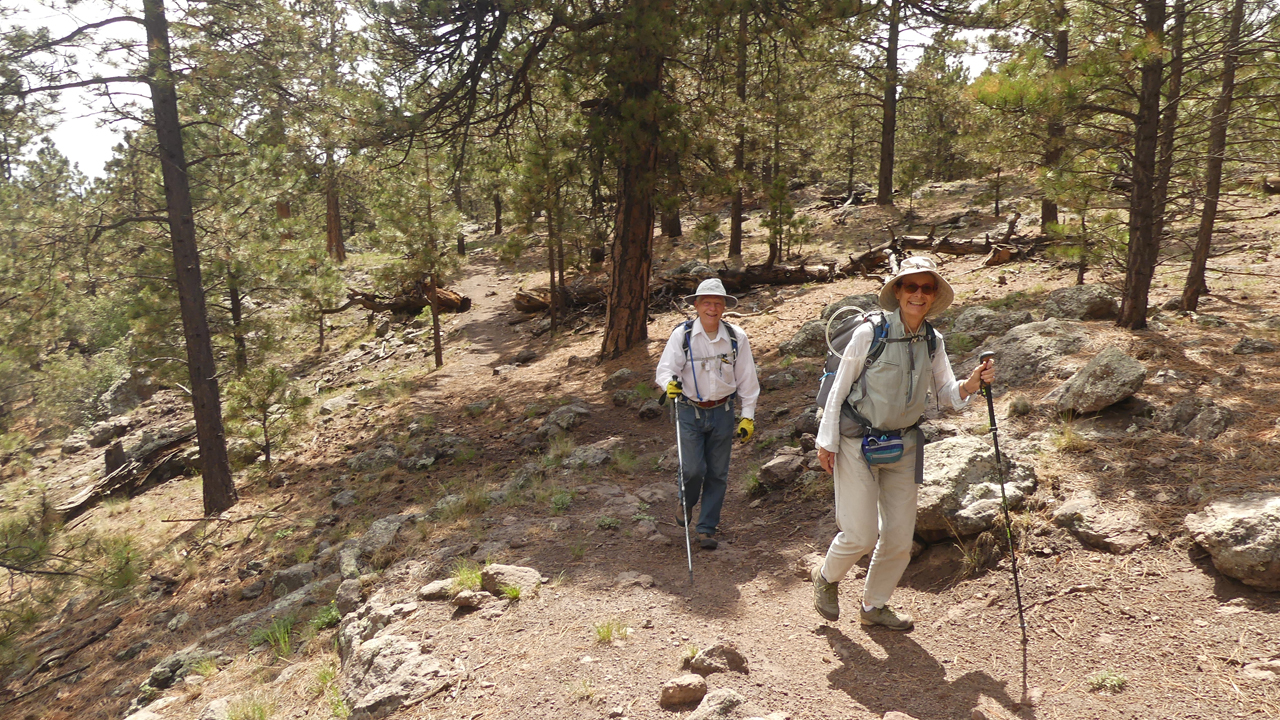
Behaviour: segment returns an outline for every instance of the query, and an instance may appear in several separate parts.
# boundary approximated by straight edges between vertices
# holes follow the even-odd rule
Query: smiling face
[[[710,333],[717,331],[721,316],[727,307],[723,297],[712,295],[703,295],[696,298],[693,304],[705,332]]]
[[[901,308],[901,316],[905,325],[912,331],[917,331],[936,299],[939,284],[932,273],[923,272],[904,276],[895,283],[894,294]]]

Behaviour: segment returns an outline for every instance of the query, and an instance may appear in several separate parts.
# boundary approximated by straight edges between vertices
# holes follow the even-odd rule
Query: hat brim
[[[698,297],[705,295],[708,296],[721,297],[725,302],[726,308],[733,308],[737,306],[738,302],[737,298],[728,294],[723,295],[716,293],[702,293],[684,296],[684,300],[688,305],[693,305]]]
[[[882,288],[879,295],[879,303],[883,309],[890,311],[897,310],[900,305],[894,291],[897,282],[903,278],[911,275],[928,273],[934,277],[938,287],[938,291],[926,317],[933,317],[945,310],[954,301],[954,291],[948,282],[937,271],[920,269],[903,273],[890,278]]]

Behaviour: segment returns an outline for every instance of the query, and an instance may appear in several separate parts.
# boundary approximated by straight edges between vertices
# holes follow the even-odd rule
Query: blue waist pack
[[[861,446],[862,452],[869,465],[893,463],[897,461],[902,457],[904,450],[904,443],[901,434],[897,432],[870,431],[863,438]]]

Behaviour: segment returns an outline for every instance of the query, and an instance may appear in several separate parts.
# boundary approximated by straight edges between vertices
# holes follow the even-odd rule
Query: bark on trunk
[[[1215,104],[1211,118],[1208,157],[1205,174],[1205,198],[1197,234],[1197,242],[1182,295],[1182,309],[1192,311],[1197,309],[1200,296],[1208,291],[1205,274],[1220,195],[1229,119],[1234,93],[1234,80],[1240,54],[1239,42],[1244,13],[1245,0],[1234,0],[1228,35],[1225,41],[1221,92]]]
[[[329,255],[335,262],[340,263],[344,262],[346,257],[340,212],[339,191],[337,183],[336,170],[333,165],[331,152],[326,158],[325,179],[326,223],[326,249]]]
[[[612,268],[605,329],[601,350],[601,359],[615,358],[646,340],[654,215],[653,199],[660,137],[659,110],[663,99],[661,95],[662,52],[653,40],[636,42],[627,60],[627,75],[621,87],[623,105],[635,109],[635,114],[621,120],[625,125],[619,159],[618,205],[612,253]],[[644,0],[637,4],[636,14],[641,17],[655,16],[662,12],[658,0]]]
[[[1154,235],[1155,219],[1154,192],[1163,71],[1163,56],[1161,52],[1152,52],[1143,60],[1134,147],[1133,182],[1130,204],[1129,237],[1126,259],[1126,276],[1117,326],[1133,330],[1145,328],[1149,291],[1159,250],[1159,238]],[[1151,43],[1163,47],[1166,12],[1165,0],[1143,0],[1144,27]]]
[[[493,235],[501,235],[503,232],[503,221],[502,217],[503,207],[502,197],[500,193],[495,193],[493,197],[495,218],[494,230]]]
[[[729,258],[742,258],[743,222],[743,184],[745,180],[745,146],[746,142],[745,123],[742,117],[745,112],[748,41],[748,14],[744,8],[739,15],[737,45],[736,94],[739,101],[739,118],[736,128],[736,139],[734,161],[734,172],[736,187],[731,206],[730,239],[728,253]]]
[[[1068,13],[1064,0],[1057,0],[1053,9],[1053,15],[1058,29],[1054,32],[1053,51],[1055,71],[1060,72],[1066,68],[1069,60],[1069,31],[1066,24]],[[1045,171],[1052,172],[1061,164],[1065,149],[1066,126],[1060,115],[1056,115],[1049,121],[1044,160]],[[1057,202],[1045,196],[1041,204],[1041,232],[1046,233],[1049,226],[1060,222]]]
[[[1155,187],[1153,234],[1162,244],[1166,217],[1168,192],[1174,160],[1174,153],[1183,71],[1183,43],[1186,14],[1185,0],[1176,0],[1174,8],[1174,19],[1171,40],[1171,49],[1167,88],[1162,116]]]
[[[234,272],[228,274],[228,287],[227,292],[231,318],[234,348],[234,359],[237,375],[243,375],[247,370],[247,343],[244,332],[243,319],[243,298],[239,288],[238,279]]]
[[[896,122],[898,70],[898,48],[901,0],[892,0],[888,24],[888,36],[882,106],[881,148],[876,201],[876,205],[893,205],[893,186]]]
[[[221,413],[217,373],[211,344],[194,227],[194,215],[188,179],[173,75],[170,63],[168,27],[162,0],[143,0],[144,20],[149,50],[147,78],[151,93],[155,128],[165,190],[168,217],[190,379],[203,483],[203,507],[206,517],[219,514],[238,502],[237,492],[230,472]]]

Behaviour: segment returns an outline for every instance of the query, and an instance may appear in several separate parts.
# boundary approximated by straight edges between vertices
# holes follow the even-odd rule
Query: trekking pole
[[[980,379],[980,388],[986,399],[1000,487],[1003,514],[1006,525],[1006,535],[1010,556],[1021,637],[1022,663],[1022,693],[1019,706],[1029,706],[1027,649],[1028,645],[1027,628],[1021,594],[1011,519],[1005,488],[1006,479],[998,442],[998,432],[994,407],[992,390],[989,384]],[[994,352],[987,351],[979,355],[980,366],[994,356]]]
[[[692,564],[691,543],[689,528],[689,517],[688,508],[685,501],[685,486],[683,474],[683,462],[681,434],[678,419],[678,408],[679,400],[673,398],[671,410],[676,439],[679,466],[678,471],[678,499],[680,504],[686,542],[686,551],[688,563],[689,583],[692,588],[694,581]],[[660,398],[660,405],[665,402],[666,397],[665,392]]]

